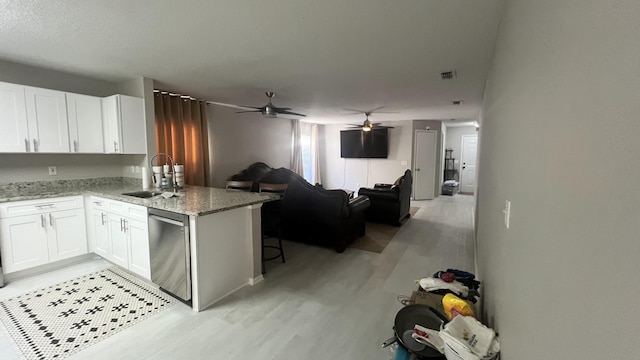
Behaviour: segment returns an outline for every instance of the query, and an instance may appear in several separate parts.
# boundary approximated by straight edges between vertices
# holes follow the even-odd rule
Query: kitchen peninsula
[[[176,192],[176,196],[169,198],[158,196],[147,198],[138,198],[122,194],[141,190],[141,186],[134,180],[124,178],[103,178],[97,179],[72,180],[23,184],[10,184],[0,190],[0,206],[5,207],[15,204],[29,204],[29,200],[35,201],[83,195],[88,242],[88,251],[100,254],[96,249],[96,239],[91,237],[96,217],[92,212],[92,201],[100,199],[131,204],[141,209],[150,208],[164,210],[188,216],[189,226],[191,263],[192,304],[194,311],[200,311],[244,286],[256,284],[262,280],[261,267],[261,234],[260,209],[263,203],[274,199],[273,195],[195,186],[189,186]],[[97,216],[97,222],[104,224],[103,216]]]

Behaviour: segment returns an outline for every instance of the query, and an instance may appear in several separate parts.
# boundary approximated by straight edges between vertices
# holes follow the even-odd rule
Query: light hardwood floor
[[[196,313],[184,304],[178,304],[68,358],[73,359],[297,359],[389,359],[389,350],[380,348],[381,342],[393,335],[392,327],[395,314],[402,306],[396,299],[397,295],[410,295],[417,285],[413,281],[450,267],[474,272],[474,257],[472,219],[473,197],[464,195],[442,196],[434,200],[412,202],[421,208],[400,230],[384,251],[379,254],[348,248],[342,255],[328,249],[289,242],[284,243],[288,263],[282,264],[275,260],[268,263],[264,283],[243,289],[203,312]],[[0,298],[7,298],[110,266],[105,260],[97,259],[41,275],[15,281],[0,289]],[[5,329],[0,325],[0,359],[20,359],[14,348]]]

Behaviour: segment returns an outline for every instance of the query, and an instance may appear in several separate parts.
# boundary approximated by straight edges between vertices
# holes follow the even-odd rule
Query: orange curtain
[[[184,170],[185,184],[190,185],[209,186],[210,181],[209,162],[209,149],[206,110],[206,106],[204,102],[165,93],[156,92],[154,96],[155,110],[155,123],[157,152],[169,154],[174,160],[176,164],[184,164]],[[164,164],[165,159],[158,157],[159,164]]]

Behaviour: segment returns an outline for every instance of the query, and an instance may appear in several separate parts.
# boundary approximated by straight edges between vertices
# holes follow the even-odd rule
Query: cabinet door
[[[92,224],[91,229],[92,233],[91,233],[95,246],[95,253],[99,255],[108,260],[112,261],[111,256],[108,227],[107,222],[107,214],[103,211],[92,209],[91,220]]]
[[[126,219],[126,226],[125,228],[129,238],[130,249],[129,254],[129,270],[151,281],[150,272],[150,265],[149,242],[147,223],[141,221]]]
[[[124,231],[124,220],[122,217],[109,213],[107,214],[108,224],[110,255],[108,259],[114,263],[125,268],[128,268],[128,248],[127,235]]]
[[[25,87],[25,92],[28,126],[32,148],[36,152],[69,153],[68,123],[65,93],[60,91],[30,87]]]
[[[72,152],[77,153],[104,153],[104,142],[102,116],[101,98],[92,96],[68,93],[66,93],[67,107],[67,112],[69,123],[69,144]]]
[[[0,244],[3,268],[5,273],[9,273],[48,263],[48,252],[46,220],[44,214],[13,217],[0,220]]]
[[[118,95],[120,108],[120,118],[122,133],[122,153],[127,154],[146,154],[146,121],[144,113],[144,104],[143,99],[139,98],[122,95]]]
[[[24,92],[24,86],[0,82],[0,152],[30,152],[30,147],[26,111],[25,97]]]
[[[104,138],[104,147],[105,153],[122,153],[120,120],[118,101],[118,94],[101,99],[103,124]]]
[[[74,209],[61,211],[51,212],[47,214],[48,227],[49,261],[55,261],[65,259],[88,253],[87,245],[84,210],[82,209]]]

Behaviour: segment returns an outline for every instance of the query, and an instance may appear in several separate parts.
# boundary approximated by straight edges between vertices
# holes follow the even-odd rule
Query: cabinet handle
[[[102,225],[105,225],[105,213],[101,213],[101,219]]]
[[[25,146],[26,152],[30,152],[30,148],[29,144],[30,145],[28,140],[29,139],[25,138]]]
[[[94,204],[101,206],[102,205],[102,201],[93,201]]]
[[[45,219],[44,214],[41,214],[41,227],[44,228],[45,228]]]
[[[33,139],[34,151],[34,152],[38,152],[38,141],[37,139]]]
[[[128,222],[125,218],[124,223],[124,232],[126,233],[128,230]]]
[[[76,140],[74,140],[74,152],[78,152],[78,141]]]
[[[51,227],[53,228],[54,224],[53,226],[53,218],[51,213],[49,213],[49,222]]]
[[[119,152],[118,149],[118,145],[117,141],[114,141],[114,150],[115,152]]]
[[[121,232],[125,231],[124,230],[124,219],[122,218],[120,219],[121,227]]]
[[[50,204],[43,204],[34,206],[40,210],[42,210],[44,208],[50,208],[54,207],[54,204],[52,203],[48,203]]]

